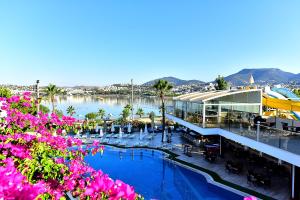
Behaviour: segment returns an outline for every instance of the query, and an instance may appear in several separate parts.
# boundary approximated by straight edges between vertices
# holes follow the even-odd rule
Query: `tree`
[[[149,117],[151,121],[151,125],[152,129],[154,128],[155,114],[153,111],[149,113]]]
[[[168,81],[164,80],[158,80],[153,86],[154,89],[156,90],[157,94],[161,101],[162,117],[162,124],[163,128],[162,137],[162,142],[163,142],[165,127],[166,122],[165,117],[165,95],[170,92],[173,87]]]
[[[140,118],[145,114],[142,108],[138,108],[136,114],[139,115]]]
[[[0,87],[0,97],[10,98],[12,95],[11,91],[7,88],[5,87]]]
[[[89,113],[88,112],[85,116],[86,119],[93,120],[97,118],[97,113],[93,112]]]
[[[75,108],[73,106],[69,106],[67,109],[67,113],[69,116],[73,116],[76,112],[75,113]]]
[[[293,91],[296,95],[300,97],[300,89],[294,89]]]
[[[59,88],[58,89],[56,85],[50,84],[46,87],[45,93],[46,91],[46,94],[49,98],[51,102],[52,106],[52,112],[56,111],[55,110],[55,96],[59,94],[60,94],[61,90]]]
[[[41,104],[40,105],[40,112],[44,113],[45,114],[50,112],[50,109],[47,107]]]
[[[124,108],[129,110],[132,111],[133,109],[131,105],[127,104]]]
[[[226,90],[228,88],[228,84],[226,80],[225,80],[223,76],[218,76],[218,79],[217,77],[215,81],[216,83],[216,87],[215,85],[216,90]]]
[[[60,119],[63,115],[63,111],[61,110],[55,109],[54,112]]]
[[[105,110],[101,108],[97,111],[99,112],[97,113],[101,120],[102,119],[103,119],[105,115]]]
[[[123,121],[126,122],[128,117],[130,116],[131,112],[131,106],[130,105],[126,105],[122,111],[121,116]]]

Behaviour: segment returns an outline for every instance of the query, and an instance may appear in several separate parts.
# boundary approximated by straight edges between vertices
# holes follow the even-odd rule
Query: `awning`
[[[265,94],[263,96],[263,105],[268,107],[273,108],[285,110],[290,111],[295,111],[300,112],[300,102],[293,101],[289,100],[285,100],[272,98]]]

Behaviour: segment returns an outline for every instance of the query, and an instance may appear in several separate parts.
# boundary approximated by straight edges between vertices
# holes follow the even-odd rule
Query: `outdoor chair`
[[[216,155],[212,154],[206,154],[205,157],[206,160],[210,162],[215,162],[215,161],[217,157]]]
[[[270,178],[269,178],[265,176],[260,176],[256,179],[258,179],[257,184],[264,187],[270,187],[271,186],[271,182]]]
[[[238,174],[240,174],[243,170],[243,165],[240,163],[234,163],[231,161],[227,161],[226,164],[226,170],[231,173]]]
[[[135,135],[133,134],[131,134],[127,137],[130,139],[134,139],[135,137]]]
[[[192,152],[191,154],[192,150],[192,147],[193,149],[192,145],[183,144],[185,145],[183,145],[184,147],[184,154],[190,157],[192,156]]]
[[[254,174],[252,174],[248,173],[247,176],[247,182],[248,184],[257,185],[257,179]]]

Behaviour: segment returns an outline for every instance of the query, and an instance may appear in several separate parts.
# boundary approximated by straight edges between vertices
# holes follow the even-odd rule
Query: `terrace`
[[[300,136],[297,129],[284,129],[270,127],[264,118],[261,117],[262,113],[262,91],[257,89],[251,89],[249,90],[215,91],[200,93],[193,93],[184,95],[174,98],[173,106],[167,108],[167,118],[174,121],[203,136],[215,136],[220,137],[219,144],[222,152],[222,140],[228,140],[244,148],[249,148],[255,150],[260,155],[264,155],[272,157],[279,163],[285,162],[289,164],[291,180],[291,197],[299,198],[298,192],[294,192],[299,180],[300,154],[299,146]]]
[[[261,94],[261,90],[242,90],[240,91],[218,91],[203,93],[194,93],[177,97],[174,100],[174,105],[167,108],[168,118],[171,119],[204,135],[212,135],[225,133],[222,130],[242,136],[258,142],[266,144],[289,152],[295,154],[300,155],[300,150],[298,147],[300,140],[300,135],[298,132],[270,127],[265,123],[264,124],[265,119],[258,117],[262,114]]]

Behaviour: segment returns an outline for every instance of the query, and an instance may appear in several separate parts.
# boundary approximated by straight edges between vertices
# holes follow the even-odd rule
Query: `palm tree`
[[[101,120],[102,119],[103,119],[105,115],[105,110],[101,108],[97,111],[99,112],[97,113]]]
[[[55,96],[59,94],[60,94],[60,90],[61,89],[57,88],[57,86],[53,84],[49,84],[46,88],[45,93],[46,91],[46,94],[50,99],[52,106],[52,111],[54,114],[55,110]]]
[[[128,117],[130,116],[131,112],[131,106],[127,105],[126,105],[122,111],[121,116],[121,117],[124,122],[126,122]]]
[[[139,115],[140,118],[145,114],[142,108],[138,108],[136,114]]]
[[[164,80],[158,80],[153,86],[153,87],[156,91],[158,96],[161,100],[162,118],[162,124],[163,128],[162,137],[162,142],[163,142],[165,127],[166,122],[165,117],[165,95],[169,92],[170,92],[173,87],[168,81]]]
[[[75,108],[73,106],[69,106],[67,109],[67,113],[69,116],[73,116],[75,113]]]

